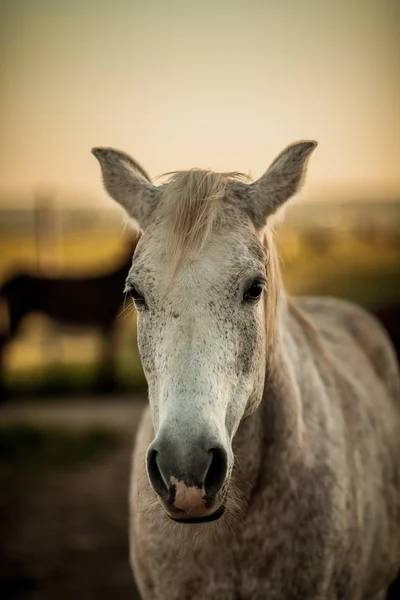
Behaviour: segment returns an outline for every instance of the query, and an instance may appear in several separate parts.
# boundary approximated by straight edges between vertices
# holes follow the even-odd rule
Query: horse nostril
[[[161,474],[157,461],[158,452],[155,450],[148,452],[147,463],[148,474],[152,485],[157,494],[161,496],[168,494],[168,489]]]
[[[214,496],[221,488],[226,478],[228,461],[227,458],[227,454],[225,450],[221,448],[214,448],[208,451],[212,456],[211,462],[205,479],[204,484],[207,496]]]

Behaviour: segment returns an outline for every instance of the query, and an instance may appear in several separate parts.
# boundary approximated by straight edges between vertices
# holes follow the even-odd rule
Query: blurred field
[[[73,431],[57,426],[40,426],[36,424],[17,421],[9,423],[0,423],[0,477],[6,468],[27,468],[42,469],[59,467],[64,468],[99,460],[103,454],[111,450],[116,446],[118,438],[114,431],[105,428],[93,427],[83,430]]]
[[[315,236],[304,237],[284,232],[278,241],[280,250],[283,275],[286,288],[292,294],[303,294],[333,295],[354,301],[369,309],[374,309],[379,306],[400,301],[400,246],[398,241],[381,239],[376,241],[363,239],[351,232],[336,233],[333,239],[324,239],[323,232],[315,232]]]
[[[122,235],[111,235],[106,232],[100,233],[90,232],[90,236],[77,233],[76,235],[69,234],[63,237],[54,254],[50,257],[55,269],[59,268],[67,272],[71,272],[100,269],[112,267],[120,252]],[[20,266],[24,268],[37,268],[38,254],[35,237],[28,234],[15,234],[7,236],[3,234],[0,239],[0,270],[3,279],[6,274],[14,271]]]
[[[143,398],[131,398],[120,401],[110,396],[105,403],[95,403],[82,398],[65,406],[58,404],[24,404],[16,402],[2,407],[0,419],[0,597],[4,600],[107,600],[111,598],[122,600],[134,600],[138,598],[128,561],[128,507],[127,498],[133,437],[144,405]]]

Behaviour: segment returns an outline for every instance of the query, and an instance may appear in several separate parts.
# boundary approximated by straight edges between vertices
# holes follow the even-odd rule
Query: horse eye
[[[247,289],[244,294],[244,300],[248,302],[253,302],[259,299],[261,295],[264,288],[264,286],[262,282],[256,281],[248,288]]]
[[[129,288],[129,292],[137,308],[138,307],[143,307],[145,306],[145,302],[144,298],[140,292],[133,286]]]

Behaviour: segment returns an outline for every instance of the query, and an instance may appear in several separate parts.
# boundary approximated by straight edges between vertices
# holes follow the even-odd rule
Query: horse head
[[[315,142],[303,141],[289,146],[276,158],[263,176],[253,183],[238,173],[219,174],[210,171],[194,170],[175,173],[156,187],[139,164],[123,152],[98,147],[92,151],[100,163],[106,190],[143,229],[126,282],[126,290],[131,294],[138,313],[138,345],[148,385],[150,406],[155,436],[147,451],[147,471],[150,482],[168,515],[179,522],[205,522],[217,519],[224,512],[234,460],[232,442],[241,421],[257,410],[263,394],[267,355],[273,345],[275,325],[274,319],[279,287],[276,257],[270,243],[271,217],[300,187],[308,158],[316,146]]]

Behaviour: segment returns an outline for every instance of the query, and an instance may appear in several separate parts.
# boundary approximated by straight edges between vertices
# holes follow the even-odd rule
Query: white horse
[[[138,310],[138,343],[149,390],[149,402],[137,435],[130,500],[131,512],[131,559],[135,577],[143,599],[211,600],[377,600],[385,597],[386,590],[400,566],[400,410],[398,365],[386,334],[372,317],[356,306],[330,298],[290,299],[281,285],[271,223],[274,212],[298,190],[315,142],[296,142],[281,153],[258,181],[252,183],[238,173],[222,174],[198,170],[174,173],[166,183],[154,187],[145,171],[125,153],[100,147],[93,151],[100,162],[107,191],[145,231],[137,245],[126,285]]]

